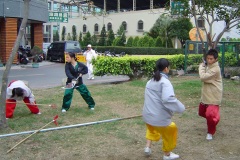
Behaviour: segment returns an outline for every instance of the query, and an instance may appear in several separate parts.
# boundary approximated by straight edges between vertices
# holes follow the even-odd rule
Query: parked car
[[[81,48],[79,42],[77,41],[57,41],[52,43],[51,43],[49,47],[48,46],[47,56],[47,60],[54,61],[65,62],[65,53],[68,52],[79,53],[81,52]]]

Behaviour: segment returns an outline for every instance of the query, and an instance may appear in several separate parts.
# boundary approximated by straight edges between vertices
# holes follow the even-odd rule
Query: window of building
[[[99,28],[98,24],[95,24],[94,27],[94,32],[97,33],[98,33],[98,26]]]
[[[124,22],[122,22],[122,24],[124,28],[125,31],[127,31],[127,24],[124,20]]]
[[[48,10],[51,10],[51,2],[48,2]]]
[[[53,28],[53,34],[55,35],[58,30],[58,26],[54,25]]]
[[[60,4],[56,2],[54,2],[53,7],[54,12],[55,11],[59,11],[60,7],[59,9]]]
[[[84,23],[83,28],[83,33],[86,33],[87,31],[87,27]]]
[[[51,33],[51,25],[46,25],[46,33]]]
[[[71,11],[75,13],[78,13],[79,11],[79,10],[78,6],[71,6]]]
[[[140,20],[138,22],[138,31],[143,31],[143,22],[144,21]]]
[[[62,11],[65,12],[70,12],[70,6],[65,4],[62,4],[61,7]]]
[[[203,17],[199,17],[197,21],[199,29],[200,28],[204,28],[205,26],[205,22]]]
[[[107,25],[107,31],[111,30],[112,28],[112,24],[109,22]]]

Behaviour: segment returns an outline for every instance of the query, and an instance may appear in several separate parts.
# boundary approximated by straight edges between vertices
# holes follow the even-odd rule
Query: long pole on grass
[[[53,122],[57,125],[57,122],[56,121],[58,117],[58,115],[56,115],[53,120],[48,123],[39,129],[35,131],[30,135],[25,138],[19,142],[17,144],[7,151],[7,153],[11,152],[12,150],[25,141],[32,136],[37,133],[44,128]]]
[[[12,104],[15,103],[20,104],[31,105],[44,106],[48,106],[53,108],[57,108],[57,105],[55,104],[48,104],[50,105],[46,104],[42,104],[36,103],[37,104],[27,103],[22,102],[16,101],[18,102],[5,102],[8,103]]]
[[[122,118],[118,118],[105,120],[92,122],[85,123],[72,125],[64,126],[60,127],[50,128],[38,130],[38,132],[44,132],[56,130],[66,129],[79,127],[92,125],[104,123],[113,122],[117,121],[130,119],[140,117],[143,115],[135,115],[137,116],[133,116]],[[34,131],[28,131],[15,133],[0,135],[0,138],[8,137],[13,136],[26,134],[30,134],[35,132],[37,131],[32,130]]]

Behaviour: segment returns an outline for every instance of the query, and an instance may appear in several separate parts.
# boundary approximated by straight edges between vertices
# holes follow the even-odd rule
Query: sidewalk
[[[14,64],[12,64],[11,69],[11,70],[14,69],[21,69],[32,68],[32,63],[28,63],[27,65],[19,64],[20,65]],[[41,61],[43,62],[39,62],[39,66],[43,66],[55,64],[55,62],[45,61]],[[4,66],[5,67],[0,67],[0,70],[5,70],[6,67]]]

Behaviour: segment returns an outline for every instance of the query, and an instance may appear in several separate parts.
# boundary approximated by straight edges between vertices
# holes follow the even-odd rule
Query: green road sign
[[[63,22],[67,23],[68,21],[68,13],[64,12],[49,12],[49,22]]]

